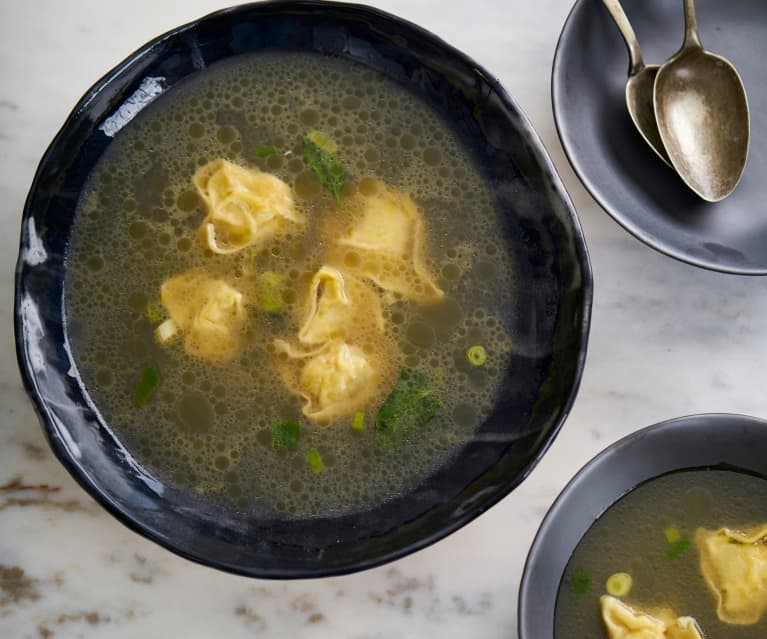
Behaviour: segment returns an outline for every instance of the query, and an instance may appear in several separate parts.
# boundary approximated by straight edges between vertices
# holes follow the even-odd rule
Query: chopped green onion
[[[682,554],[690,548],[692,542],[689,538],[683,537],[671,546],[667,551],[666,555],[668,559],[674,559]]]
[[[267,147],[261,147],[257,149],[255,153],[256,157],[262,158],[267,157],[273,155],[277,153],[277,149],[271,145]]]
[[[271,271],[262,272],[258,277],[259,285],[259,302],[262,309],[267,313],[274,314],[283,311],[284,305],[282,298],[282,288],[286,279],[286,275]]]
[[[352,424],[352,430],[359,432],[364,432],[364,411],[357,411],[354,416]]]
[[[666,539],[669,544],[673,544],[677,542],[681,539],[681,534],[678,528],[674,525],[669,525],[663,529],[663,533]]]
[[[628,595],[633,585],[633,580],[630,574],[623,572],[618,572],[609,577],[606,582],[606,589],[609,594],[615,597],[624,597]]]
[[[149,303],[145,308],[145,315],[150,324],[157,324],[163,321],[165,316],[162,305],[158,303]]]
[[[318,130],[313,130],[308,133],[307,138],[321,149],[331,154],[335,154],[338,150],[338,146],[336,142],[326,134]]]
[[[312,448],[307,454],[306,458],[311,468],[315,474],[319,474],[323,472],[324,466],[319,453],[316,448]]]
[[[577,595],[582,595],[586,593],[590,587],[592,582],[592,578],[587,572],[580,568],[572,577],[569,582],[569,587],[572,592]]]
[[[145,405],[159,386],[160,380],[158,373],[152,365],[148,364],[144,368],[141,376],[135,388],[133,400],[136,407],[140,408]]]
[[[179,331],[178,326],[173,319],[167,319],[155,328],[155,335],[158,341],[163,344],[167,343],[177,335]]]
[[[467,359],[470,364],[474,366],[482,366],[486,363],[487,355],[486,351],[483,346],[479,345],[473,345],[467,349],[466,354]]]
[[[300,433],[300,426],[299,422],[289,421],[275,423],[272,427],[272,446],[274,450],[280,450],[285,449],[291,451],[297,450]]]

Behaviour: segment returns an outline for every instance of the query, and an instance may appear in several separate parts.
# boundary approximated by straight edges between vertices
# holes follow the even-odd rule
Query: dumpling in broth
[[[287,343],[281,340],[276,340],[275,345],[278,351],[286,353],[289,358],[298,360],[305,359],[305,363],[297,373],[292,367],[283,369],[283,376],[288,387],[294,392],[303,396],[306,402],[302,410],[305,416],[314,421],[324,423],[340,417],[351,415],[365,404],[376,391],[380,377],[379,372],[364,352],[358,347],[342,342],[335,341],[327,343],[320,348],[307,353],[295,350]]]
[[[704,639],[695,619],[689,617],[677,617],[670,610],[661,610],[651,614],[635,609],[616,598],[608,595],[603,595],[600,599],[602,617],[610,639]]]
[[[332,339],[344,339],[356,329],[363,331],[370,329],[379,333],[384,329],[383,317],[378,296],[371,288],[356,278],[329,266],[322,266],[312,278],[304,320],[299,331],[299,340],[306,344],[320,344]]]
[[[246,317],[242,294],[224,281],[212,278],[198,271],[189,271],[165,281],[161,287],[161,300],[171,318],[164,326],[172,325],[171,331],[180,330],[184,335],[184,346],[187,353],[196,357],[213,361],[226,361],[232,359],[240,350],[240,336]]]
[[[757,623],[767,608],[767,524],[745,531],[733,530],[725,528],[714,531],[698,529],[695,540],[700,554],[700,567],[707,585],[718,601],[717,614],[722,621],[732,624],[748,625]]]
[[[400,294],[409,299],[424,303],[433,303],[444,299],[444,292],[437,285],[426,264],[426,247],[423,218],[420,211],[410,196],[387,187],[383,183],[376,181],[371,193],[364,196],[360,220],[348,235],[341,238],[338,243],[343,246],[357,249],[361,255],[361,262],[357,269],[362,276],[370,279],[385,290]]]
[[[201,230],[208,247],[214,252],[220,254],[229,254],[271,238],[283,228],[291,224],[304,224],[304,218],[296,212],[292,192],[287,184],[275,176],[257,169],[248,169],[219,158],[196,170],[193,180],[196,188],[207,207],[207,215],[203,222]]]

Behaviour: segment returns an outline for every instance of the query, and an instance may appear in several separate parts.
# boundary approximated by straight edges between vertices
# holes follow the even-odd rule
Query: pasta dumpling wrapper
[[[207,207],[207,215],[202,224],[201,231],[208,247],[215,253],[227,255],[268,239],[290,224],[304,224],[304,219],[296,210],[292,192],[288,184],[271,174],[255,169],[246,168],[219,158],[198,169],[193,178],[194,185]]]
[[[756,624],[767,609],[767,523],[758,527],[743,531],[724,528],[714,531],[699,528],[696,534],[695,541],[699,551],[701,571],[710,590],[718,601],[717,611],[718,617],[726,623],[738,625]]]
[[[281,340],[274,340],[277,350],[286,353],[289,358],[306,360],[297,376],[288,373],[286,381],[289,388],[294,392],[303,396],[306,401],[302,411],[307,418],[317,422],[326,423],[333,419],[351,415],[365,404],[377,390],[380,379],[380,373],[363,351],[358,347],[339,341],[329,342],[314,351],[304,352],[295,349],[289,344]]]
[[[314,274],[311,283],[305,317],[298,334],[299,340],[306,344],[319,344],[335,339],[346,339],[355,329],[363,331],[370,328],[381,334],[384,329],[384,321],[379,299],[375,291],[365,284],[352,276],[346,275],[336,268],[324,266]]]
[[[652,614],[635,609],[616,598],[608,595],[603,595],[600,599],[601,614],[610,639],[704,639],[697,622],[691,617],[677,617],[669,610],[660,610]]]
[[[186,352],[193,356],[212,361],[224,362],[231,359],[239,352],[241,331],[246,319],[246,313],[241,293],[222,280],[212,278],[200,272],[192,271],[170,278],[161,285],[161,300],[168,312],[172,321],[184,335],[184,345]]]
[[[423,303],[435,303],[444,299],[444,292],[437,284],[426,263],[426,244],[422,214],[411,197],[377,182],[374,194],[364,195],[360,220],[349,234],[339,239],[338,244],[359,250],[362,258],[358,271],[363,276],[370,279],[384,290],[400,294],[409,299]]]

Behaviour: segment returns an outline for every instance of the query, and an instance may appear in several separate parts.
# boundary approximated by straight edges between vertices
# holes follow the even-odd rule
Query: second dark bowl
[[[741,471],[767,478],[767,421],[745,416],[722,414],[705,414],[684,417],[660,423],[635,432],[607,448],[581,469],[560,494],[545,517],[529,553],[520,586],[518,639],[553,639],[556,599],[563,573],[577,545],[593,524],[610,506],[644,482],[668,473],[687,469],[710,468]]]

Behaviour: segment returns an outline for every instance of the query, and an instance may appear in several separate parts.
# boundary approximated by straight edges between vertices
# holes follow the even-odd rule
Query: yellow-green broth
[[[275,511],[294,518],[368,509],[414,488],[455,454],[468,441],[492,408],[510,360],[513,272],[489,186],[460,140],[434,110],[384,76],[347,61],[303,53],[245,55],[210,67],[156,99],[120,132],[93,171],[80,201],[67,259],[65,303],[70,344],[80,375],[99,412],[137,460],[154,475],[175,485],[243,509]],[[287,391],[276,368],[273,339],[294,339],[311,276],[325,261],[337,212],[333,198],[323,190],[303,160],[303,137],[314,128],[332,137],[350,178],[344,200],[352,203],[363,178],[374,177],[412,196],[424,214],[431,269],[446,294],[444,302],[427,307],[401,299],[384,304],[387,336],[398,345],[381,365],[423,371],[438,396],[442,410],[406,448],[383,455],[375,453],[373,418],[392,387],[380,388],[365,410],[363,432],[353,431],[351,416],[321,427],[302,417],[302,399]],[[216,365],[187,355],[180,340],[163,346],[155,340],[146,307],[158,303],[162,281],[192,268],[199,268],[239,289],[247,301],[257,295],[258,274],[270,270],[287,275],[289,285],[282,295],[285,312],[276,316],[255,311],[249,318],[242,353],[231,362]],[[213,255],[201,242],[198,229],[206,211],[191,182],[197,168],[218,157],[274,173],[293,187],[299,208],[308,221],[304,231],[293,229],[269,242],[228,255]],[[272,450],[272,424],[286,420],[300,421],[302,435],[296,452]],[[136,384],[147,364],[159,371],[160,385],[145,407],[137,408],[132,401]],[[486,348],[487,360],[482,366],[471,366],[465,350],[476,343]],[[317,475],[306,460],[309,450],[317,448],[325,468]],[[274,147],[278,153],[259,158],[258,149]]]
[[[716,599],[706,585],[699,566],[699,554],[694,542],[695,531],[700,527],[713,530],[725,527],[744,529],[767,522],[767,480],[731,471],[698,470],[674,473],[649,481],[622,498],[597,520],[579,543],[568,564],[558,591],[555,615],[555,639],[599,639],[608,637],[600,613],[599,596],[606,594],[605,583],[613,573],[626,572],[632,576],[633,586],[623,601],[639,609],[671,608],[677,616],[692,616],[697,620],[707,639],[764,639],[767,635],[767,614],[757,624],[748,626],[731,625],[718,620]],[[675,527],[681,536],[692,541],[687,549],[675,556],[664,530],[671,526]],[[583,593],[584,576],[591,579],[590,585]]]

